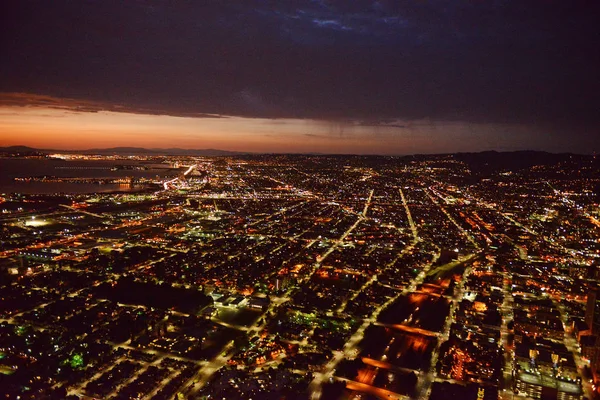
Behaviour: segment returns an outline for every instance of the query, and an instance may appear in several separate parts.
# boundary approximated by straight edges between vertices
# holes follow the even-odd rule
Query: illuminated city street
[[[267,393],[303,393],[306,399],[346,398],[361,395],[400,399],[443,399],[445,395],[507,399],[533,397],[541,390],[553,390],[571,400],[594,397],[585,327],[589,283],[583,283],[598,261],[597,202],[584,180],[542,180],[522,169],[519,185],[510,185],[501,173],[472,186],[445,182],[470,165],[454,156],[432,156],[405,168],[403,159],[378,160],[379,175],[352,158],[247,157],[179,158],[171,175],[140,183],[138,192],[44,196],[2,195],[4,238],[2,269],[5,279],[0,325],[3,335],[0,363],[6,380],[15,379],[42,362],[52,368],[31,379],[23,398],[40,395],[91,398],[195,399]],[[140,156],[135,162],[168,162],[172,167],[173,160]],[[528,198],[528,207],[513,206],[513,197]]]

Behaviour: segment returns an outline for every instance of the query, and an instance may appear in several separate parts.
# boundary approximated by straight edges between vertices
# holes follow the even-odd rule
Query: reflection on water
[[[0,193],[12,193],[35,194],[70,193],[78,194],[91,193],[100,193],[120,191],[137,191],[144,188],[140,186],[133,186],[122,184],[105,184],[101,185],[84,183],[80,184],[74,183],[59,183],[53,182],[49,183],[39,182],[31,182],[27,183],[17,182],[0,186]]]
[[[48,194],[53,193],[84,193],[126,191],[138,191],[144,187],[117,184],[72,183],[54,182],[15,182],[14,178],[20,177],[53,176],[64,178],[69,177],[96,178],[116,178],[120,177],[149,178],[162,178],[174,175],[173,170],[164,168],[141,170],[122,169],[112,170],[111,168],[118,165],[141,165],[142,163],[138,161],[121,160],[115,161],[79,161],[7,158],[0,160],[0,193]]]

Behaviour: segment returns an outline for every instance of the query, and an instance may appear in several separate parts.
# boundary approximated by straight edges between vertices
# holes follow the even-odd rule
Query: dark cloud
[[[174,115],[217,114],[274,118],[309,118],[333,120],[371,121],[425,119],[528,124],[543,126],[569,126],[596,130],[600,124],[600,55],[599,2],[578,0],[531,0],[315,1],[227,2],[107,1],[45,1],[18,0],[1,2],[0,49],[4,61],[0,64],[0,90],[7,92],[26,92],[119,105],[129,109],[154,110]]]
[[[74,112],[95,113],[104,111],[109,112],[113,112],[148,115],[166,115],[179,117],[200,118],[224,118],[224,116],[213,114],[182,112],[175,110],[165,110],[122,105],[113,103],[67,98],[60,98],[44,95],[25,93],[0,93],[0,107],[16,107],[39,108]],[[51,116],[57,117],[56,114]]]

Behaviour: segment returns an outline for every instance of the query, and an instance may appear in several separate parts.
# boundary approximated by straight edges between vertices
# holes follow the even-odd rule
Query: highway
[[[446,216],[458,229],[468,240],[476,249],[480,249],[479,245],[474,239],[472,235],[468,232],[459,224],[457,222],[450,214],[442,204],[437,201],[431,194],[432,193],[436,194],[435,190],[429,187],[429,191],[424,191],[430,198],[433,203],[438,205],[440,209]],[[440,194],[439,196],[443,198]]]
[[[366,218],[369,207],[371,204],[372,199],[374,192],[374,190],[371,190],[363,210],[361,214],[363,218]]]
[[[166,191],[177,187],[175,184],[178,182],[183,183],[185,182],[184,178],[193,171],[197,166],[197,165],[193,164],[195,165],[190,165],[186,171],[179,177],[174,178],[166,181],[162,183],[164,190]],[[185,167],[187,166],[183,166],[181,167]]]
[[[418,231],[413,219],[407,202],[403,192],[401,188],[398,188],[402,201],[409,223],[410,227],[413,237],[413,244],[419,241]]]
[[[513,364],[512,348],[509,344],[509,333],[508,329],[509,317],[513,316],[514,303],[512,294],[510,290],[510,285],[512,281],[508,273],[503,272],[503,294],[504,296],[503,303],[500,310],[502,314],[501,337],[501,342],[504,349],[504,363],[502,379],[500,387],[501,391],[499,396],[504,400],[512,399],[514,397],[512,372],[514,363]]]

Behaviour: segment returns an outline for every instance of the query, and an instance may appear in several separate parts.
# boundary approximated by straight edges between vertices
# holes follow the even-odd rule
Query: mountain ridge
[[[234,151],[210,148],[202,149],[160,148],[149,148],[124,146],[105,148],[95,148],[78,150],[60,149],[44,149],[21,145],[8,146],[0,147],[0,153],[4,153],[17,152],[22,153],[41,153],[46,154],[59,152],[79,154],[122,155],[167,155],[230,156],[253,155],[299,155],[346,156],[351,157],[355,156],[370,157],[412,157],[417,158],[424,157],[447,156],[453,156],[457,158],[486,157],[493,158],[511,156],[548,157],[561,156],[591,157],[594,155],[568,152],[564,152],[558,153],[540,150],[511,150],[505,151],[491,150],[487,150],[467,152],[443,153],[435,153],[427,154],[423,153],[391,155],[372,155],[325,153],[289,153],[267,152],[246,152]]]

